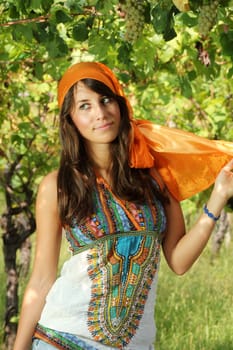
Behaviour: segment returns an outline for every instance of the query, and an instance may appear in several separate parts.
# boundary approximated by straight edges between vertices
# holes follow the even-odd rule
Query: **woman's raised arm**
[[[163,243],[163,249],[165,257],[172,270],[178,274],[184,274],[189,269],[199,256],[205,247],[214,228],[217,219],[226,203],[233,195],[233,159],[228,164],[224,166],[218,175],[215,182],[214,187],[205,208],[197,221],[187,234],[185,232],[185,228],[183,216],[180,205],[175,199],[170,196],[171,203],[167,205],[166,209],[168,224],[167,229]]]

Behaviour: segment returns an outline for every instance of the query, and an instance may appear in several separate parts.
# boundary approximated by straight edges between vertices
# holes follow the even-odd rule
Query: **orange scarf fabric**
[[[98,80],[102,82],[106,85],[115,93],[126,98],[131,120],[131,137],[130,160],[130,166],[137,168],[156,168],[170,192],[179,201],[186,199],[206,189],[213,184],[218,173],[225,164],[233,158],[233,143],[224,141],[215,141],[200,137],[189,132],[158,125],[147,120],[138,120],[134,119],[131,107],[118,80],[114,74],[108,67],[101,63],[97,62],[82,62],[73,65],[66,71],[59,83],[58,88],[58,103],[60,108],[70,87],[81,79],[90,78]]]

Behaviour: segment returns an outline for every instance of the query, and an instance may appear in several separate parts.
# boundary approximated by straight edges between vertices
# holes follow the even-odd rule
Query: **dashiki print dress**
[[[55,282],[47,296],[45,306],[33,337],[44,340],[59,349],[76,350],[105,350],[114,349],[137,350],[153,350],[156,330],[154,319],[154,313],[157,279],[160,257],[160,250],[162,235],[166,226],[165,212],[161,203],[155,197],[152,203],[141,205],[119,200],[112,192],[110,188],[103,178],[98,177],[95,191],[93,191],[94,213],[81,225],[75,222],[72,226],[66,229],[66,235],[72,254],[71,258],[64,263],[60,276]]]

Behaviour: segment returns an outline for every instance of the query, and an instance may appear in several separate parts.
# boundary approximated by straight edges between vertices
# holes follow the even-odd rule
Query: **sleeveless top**
[[[94,213],[81,225],[74,220],[73,226],[66,228],[66,236],[73,256],[64,263],[60,276],[55,282],[48,294],[34,337],[42,339],[52,344],[57,348],[70,350],[77,349],[110,349],[145,350],[152,349],[155,337],[155,330],[154,313],[157,279],[160,257],[160,248],[163,233],[166,227],[166,219],[164,210],[160,201],[156,198],[142,206],[129,202],[120,200],[113,193],[110,187],[103,178],[98,177],[96,187],[93,193]]]

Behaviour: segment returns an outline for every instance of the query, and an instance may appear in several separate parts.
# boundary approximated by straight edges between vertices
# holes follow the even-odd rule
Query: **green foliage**
[[[103,61],[113,68],[117,66],[117,73],[125,85],[126,91],[134,95],[135,116],[154,119],[161,123],[167,123],[172,119],[178,127],[183,127],[210,137],[231,139],[231,128],[226,128],[226,122],[232,124],[232,105],[230,77],[232,73],[232,49],[233,37],[231,28],[233,23],[232,15],[233,11],[232,2],[221,1],[218,10],[218,21],[213,29],[209,32],[208,39],[203,41],[198,32],[198,17],[203,1],[190,1],[191,11],[181,13],[175,6],[171,0],[146,2],[143,34],[134,42],[128,43],[124,36],[126,26],[124,7],[116,1],[55,1],[29,0],[25,1],[5,1],[1,6],[2,24],[12,23],[7,26],[0,26],[2,47],[0,53],[3,81],[12,71],[15,75],[25,70],[29,81],[38,86],[48,78],[48,92],[52,86],[53,96],[57,95],[52,81],[57,81],[66,67],[73,61],[92,59]],[[10,86],[12,99],[19,118],[28,114],[33,101],[30,94],[28,99],[20,99],[19,91],[24,91],[26,79],[22,85],[18,84],[17,92],[15,86]],[[13,135],[11,140],[19,149],[23,147],[22,137]],[[210,60],[208,68],[203,61],[203,57]],[[2,114],[8,114],[7,107]]]
[[[172,3],[168,6],[164,5],[163,2],[160,2],[153,7],[152,6],[151,13],[151,21],[154,29],[156,33],[161,34],[162,34],[165,41],[167,41],[171,40],[177,36],[176,32],[174,28],[174,17],[178,12],[178,11]]]

